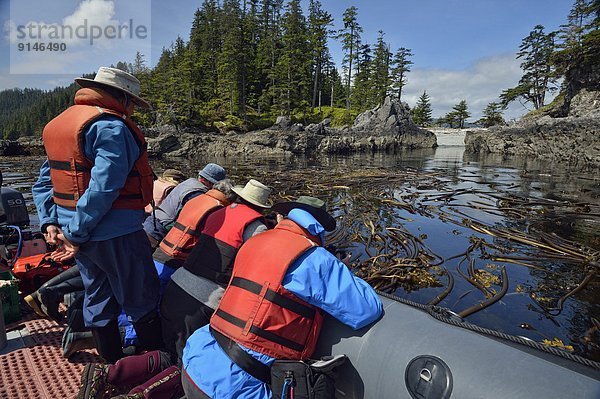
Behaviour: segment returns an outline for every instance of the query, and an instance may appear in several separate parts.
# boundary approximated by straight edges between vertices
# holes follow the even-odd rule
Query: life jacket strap
[[[271,369],[242,349],[237,343],[211,327],[209,327],[211,333],[221,348],[233,362],[250,375],[262,382],[270,385],[271,381]]]

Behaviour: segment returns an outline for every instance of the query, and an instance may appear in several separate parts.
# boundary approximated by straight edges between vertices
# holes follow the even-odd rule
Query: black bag
[[[335,396],[335,379],[338,366],[342,365],[346,360],[346,355],[338,355],[325,357],[320,360],[295,361],[293,360],[276,360],[271,367],[271,388],[274,399],[333,399]]]

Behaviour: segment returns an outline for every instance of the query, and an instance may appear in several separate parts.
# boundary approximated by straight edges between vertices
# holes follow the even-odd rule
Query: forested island
[[[458,102],[450,113],[433,119],[433,107],[426,89],[413,107],[402,102],[402,93],[413,65],[411,48],[392,47],[381,30],[375,43],[365,43],[357,6],[345,9],[341,29],[333,31],[334,19],[319,0],[309,0],[307,11],[303,10],[300,1],[266,0],[205,0],[195,13],[188,40],[177,37],[170,48],[164,48],[156,66],[150,68],[140,52],[132,62],[118,61],[114,66],[135,74],[142,83],[142,95],[154,105],[153,111],[136,113],[137,120],[149,130],[149,136],[160,136],[154,150],[159,156],[164,151],[185,155],[183,148],[192,148],[200,142],[218,140],[230,132],[245,149],[250,144],[263,148],[276,148],[275,152],[312,152],[395,151],[400,148],[430,147],[435,145],[426,129],[433,126],[464,128],[467,121],[491,130],[467,135],[467,151],[548,156],[548,151],[539,151],[545,141],[560,136],[561,147],[555,150],[563,158],[565,148],[581,146],[585,153],[573,148],[573,157],[585,164],[600,164],[600,149],[598,144],[600,96],[600,0],[576,0],[559,31],[548,32],[539,24],[522,41],[517,53],[524,74],[517,85],[500,92],[497,100],[488,104],[479,120],[471,122],[467,99]],[[76,85],[52,90],[16,89],[0,92],[0,132],[7,141],[1,147],[5,153],[20,151],[11,142],[21,137],[20,143],[35,143],[45,123],[70,105]],[[534,109],[516,125],[507,126],[502,113],[515,100]],[[328,44],[333,40],[340,41],[344,54],[342,65],[335,65]],[[284,144],[293,141],[307,145]],[[546,101],[557,93],[552,103]]]

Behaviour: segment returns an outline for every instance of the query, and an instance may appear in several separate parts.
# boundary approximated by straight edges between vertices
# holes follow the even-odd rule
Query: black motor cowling
[[[1,190],[1,200],[0,207],[4,210],[0,209],[0,223],[4,224],[15,225],[21,227],[27,226],[30,222],[25,200],[22,194],[18,191],[10,188],[2,187]]]

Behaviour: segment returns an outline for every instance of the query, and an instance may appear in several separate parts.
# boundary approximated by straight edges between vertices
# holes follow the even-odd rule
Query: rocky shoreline
[[[552,162],[560,162],[584,168],[600,168],[600,92],[583,90],[571,99],[568,116],[562,117],[552,117],[548,114],[532,118],[525,118],[516,125],[508,127],[493,127],[487,130],[468,131],[465,138],[465,151],[472,153],[496,153],[508,156],[515,155],[529,157],[535,157]]]
[[[417,127],[410,119],[410,111],[407,104],[387,98],[384,104],[359,115],[352,126],[340,129],[330,127],[331,121],[326,119],[320,123],[306,126],[299,124],[292,124],[288,117],[279,117],[271,128],[246,133],[230,132],[225,133],[188,131],[179,133],[173,126],[164,126],[147,130],[149,156],[156,158],[194,158],[200,156],[262,156],[323,153],[328,154],[344,154],[374,152],[396,153],[403,149],[432,148],[436,146],[436,136],[431,132]],[[45,153],[40,138],[26,137],[15,141],[0,141],[0,155],[41,155]]]

